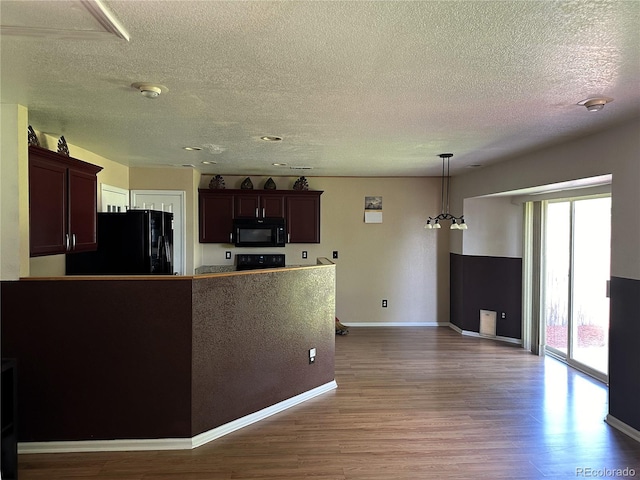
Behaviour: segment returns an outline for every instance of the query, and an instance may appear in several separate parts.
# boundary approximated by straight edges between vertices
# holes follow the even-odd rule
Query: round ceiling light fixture
[[[594,112],[601,111],[607,103],[613,102],[613,98],[605,97],[593,97],[583,100],[577,104],[587,107],[585,108],[590,112]]]
[[[262,136],[260,137],[261,139],[262,140],[270,142],[275,142],[282,141],[282,137],[276,136],[270,136],[266,135],[268,136]]]
[[[134,88],[138,89],[142,96],[153,99],[159,97],[161,93],[168,91],[168,90],[165,86],[154,84],[141,82],[137,82],[130,85]]]
[[[187,151],[199,151],[203,149],[200,147],[190,146],[186,146],[182,148]]]

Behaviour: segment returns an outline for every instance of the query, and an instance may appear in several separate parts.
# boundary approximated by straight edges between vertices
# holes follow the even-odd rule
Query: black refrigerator
[[[120,213],[97,213],[97,251],[72,254],[66,255],[66,275],[82,275],[119,274],[123,275],[158,274],[173,274],[173,213],[152,210],[130,210]]]

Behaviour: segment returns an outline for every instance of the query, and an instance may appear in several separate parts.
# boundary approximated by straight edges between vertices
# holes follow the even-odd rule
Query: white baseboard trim
[[[233,432],[304,402],[329,391],[337,388],[337,384],[335,380],[261,410],[190,438],[101,440],[41,442],[22,442],[18,444],[18,454],[56,453],[97,452],[122,451],[175,450],[186,450],[196,448],[223,436]]]
[[[464,331],[457,326],[452,323],[449,323],[448,326],[452,329],[458,333],[462,335]]]
[[[313,398],[329,391],[337,388],[337,384],[334,379],[333,381],[308,391],[259,411],[203,433],[195,436],[191,439],[192,443],[191,448],[195,448],[254,423]]]
[[[18,443],[18,454],[62,453],[108,452],[123,451],[175,450],[182,450],[191,449],[192,438],[170,438],[168,439],[126,439],[104,440],[64,441],[40,442],[22,442]]]
[[[350,327],[434,327],[447,326],[450,324],[447,322],[349,322],[347,326],[345,323],[345,326]]]
[[[640,442],[640,431],[637,430],[613,416],[609,414],[605,417],[605,422],[614,428],[625,434],[633,439],[638,442]]]
[[[455,331],[461,334],[461,335],[494,340],[518,345],[522,345],[522,339],[516,339],[508,337],[498,336],[490,336],[482,335],[477,332],[463,330],[451,323],[449,323],[448,326]]]

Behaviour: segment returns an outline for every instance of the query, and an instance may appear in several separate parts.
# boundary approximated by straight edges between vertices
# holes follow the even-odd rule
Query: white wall
[[[465,221],[469,226],[462,236],[463,242],[463,255],[475,255],[522,258],[522,250],[523,206],[512,203],[511,197],[485,197],[464,199],[464,209]]]
[[[27,134],[28,121],[26,108],[19,105],[1,104],[0,109],[1,120],[0,141],[0,280],[14,280],[22,276],[28,275],[29,265],[28,197],[28,171]]]

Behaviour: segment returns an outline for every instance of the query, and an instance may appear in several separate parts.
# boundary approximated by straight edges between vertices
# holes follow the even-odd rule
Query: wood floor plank
[[[527,480],[576,478],[577,468],[633,468],[640,477],[640,444],[605,424],[608,396],[605,386],[554,360],[534,356],[513,345],[460,335],[447,328],[379,328],[351,328],[349,335],[336,337],[336,373],[337,389],[191,451],[25,455],[19,457],[20,480],[167,480],[309,479],[318,480],[520,479]]]

